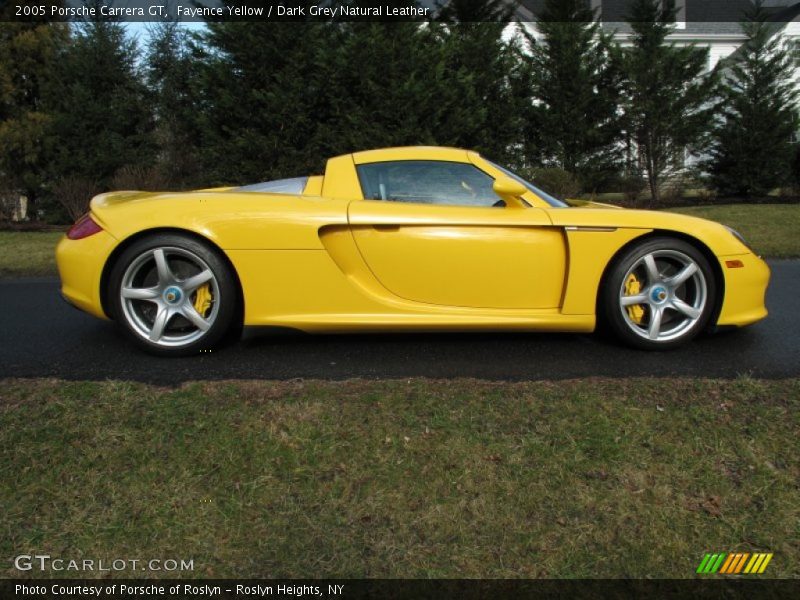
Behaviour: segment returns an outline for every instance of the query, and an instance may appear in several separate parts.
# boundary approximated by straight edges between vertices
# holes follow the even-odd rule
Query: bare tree
[[[55,198],[58,202],[67,212],[71,219],[76,220],[88,210],[90,199],[100,191],[97,182],[78,176],[70,176],[60,180],[54,186],[53,190]]]
[[[119,190],[131,190],[162,191],[169,188],[169,184],[168,179],[162,170],[155,166],[147,167],[129,165],[123,167],[116,172],[111,182],[112,189]]]

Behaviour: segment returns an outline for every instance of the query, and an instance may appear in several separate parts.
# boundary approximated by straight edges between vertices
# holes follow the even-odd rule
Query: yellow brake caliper
[[[641,284],[634,274],[630,274],[625,284],[625,295],[630,296],[639,294],[641,290]],[[644,314],[644,308],[640,305],[629,305],[626,309],[631,320],[637,324],[641,324]]]
[[[196,295],[193,303],[194,307],[201,316],[205,317],[211,306],[213,298],[211,292],[209,284],[207,283],[196,289]]]

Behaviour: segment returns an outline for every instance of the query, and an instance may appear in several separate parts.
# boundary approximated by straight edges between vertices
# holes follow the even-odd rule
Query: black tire
[[[121,254],[111,270],[106,291],[112,315],[127,337],[143,350],[158,356],[188,356],[212,351],[233,332],[241,330],[236,321],[241,315],[238,287],[234,275],[225,259],[212,247],[190,236],[164,232],[137,240]],[[147,294],[148,298],[123,298],[123,285],[127,295],[135,292]],[[190,289],[192,278],[209,278],[194,289]],[[199,301],[198,296],[201,292],[211,298],[206,302]],[[162,271],[158,264],[167,265],[167,269]]]
[[[617,257],[607,272],[600,292],[599,309],[600,329],[610,332],[623,343],[636,348],[648,350],[669,350],[684,345],[706,329],[714,309],[718,288],[714,272],[702,252],[686,241],[666,236],[649,238],[632,246]],[[646,303],[636,303],[634,308],[623,306],[634,298],[646,298]],[[677,274],[693,272],[681,285]],[[651,279],[654,263],[656,275]],[[691,263],[695,264],[696,270],[692,270]]]

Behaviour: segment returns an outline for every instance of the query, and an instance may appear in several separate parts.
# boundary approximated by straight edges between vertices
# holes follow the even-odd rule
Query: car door
[[[539,208],[506,208],[492,190],[494,179],[471,163],[427,160],[408,160],[367,163],[356,166],[364,199],[351,202],[348,209],[348,219],[357,247],[372,273],[385,288],[398,297],[425,304],[492,309],[551,309],[560,306],[566,270],[566,251],[563,230],[553,227],[546,212]]]

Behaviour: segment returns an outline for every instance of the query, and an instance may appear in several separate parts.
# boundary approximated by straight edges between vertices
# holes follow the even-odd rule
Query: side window
[[[462,206],[490,207],[500,202],[500,198],[492,191],[494,179],[472,164],[440,161],[396,161],[373,163],[358,165],[357,170],[363,194],[365,199],[428,204]]]

